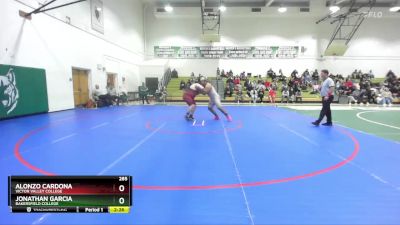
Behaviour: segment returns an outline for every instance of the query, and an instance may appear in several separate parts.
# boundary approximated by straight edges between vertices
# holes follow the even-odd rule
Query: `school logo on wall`
[[[91,0],[91,19],[92,29],[101,33],[104,34],[104,19],[103,4],[102,0]]]
[[[6,75],[1,75],[0,73],[0,103],[1,101],[0,107],[3,107],[0,111],[4,111],[8,114],[9,114],[17,107],[19,96],[19,92],[17,88],[16,77],[13,68],[9,69]]]

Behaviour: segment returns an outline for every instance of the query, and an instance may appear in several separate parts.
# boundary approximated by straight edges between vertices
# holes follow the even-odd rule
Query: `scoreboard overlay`
[[[8,176],[8,204],[12,213],[107,213],[129,213],[132,202],[132,176]]]

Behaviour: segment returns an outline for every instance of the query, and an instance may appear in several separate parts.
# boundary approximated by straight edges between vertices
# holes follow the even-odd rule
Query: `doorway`
[[[86,105],[89,99],[89,84],[88,79],[89,81],[88,70],[72,69],[73,79],[73,85],[74,103],[75,107]]]

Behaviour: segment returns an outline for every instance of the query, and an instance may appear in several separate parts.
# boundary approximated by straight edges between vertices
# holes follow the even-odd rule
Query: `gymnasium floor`
[[[319,107],[312,108],[259,106],[227,107],[233,116],[235,122],[213,121],[206,107],[199,107],[195,123],[183,120],[185,106],[123,106],[92,110],[80,109],[0,121],[1,140],[0,155],[0,224],[317,224],[400,224],[400,127],[399,108],[385,109],[357,108],[334,111],[336,127],[315,127],[310,124]],[[7,175],[49,175],[132,175],[134,179],[134,205],[129,215],[89,214],[10,214],[7,205]]]

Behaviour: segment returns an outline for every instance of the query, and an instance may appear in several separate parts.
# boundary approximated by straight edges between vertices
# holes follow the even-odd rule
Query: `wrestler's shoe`
[[[187,121],[194,121],[194,119],[193,115],[186,115],[185,118]]]

